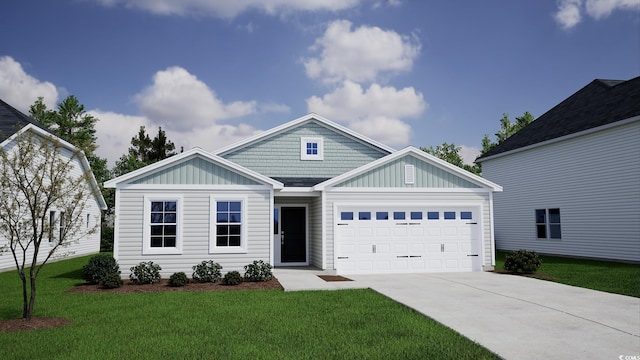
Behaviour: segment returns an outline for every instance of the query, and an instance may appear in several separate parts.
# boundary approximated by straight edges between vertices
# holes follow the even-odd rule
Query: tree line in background
[[[529,112],[525,112],[523,115],[515,118],[515,122],[512,123],[506,112],[500,120],[500,127],[499,131],[495,133],[495,141],[491,140],[488,134],[485,134],[481,142],[482,148],[480,154],[482,156],[499,144],[535,120]],[[471,165],[465,164],[460,153],[461,147],[445,142],[435,147],[431,146],[428,148],[423,147],[420,149],[426,152],[452,164],[478,175],[481,175],[481,164],[477,163]]]

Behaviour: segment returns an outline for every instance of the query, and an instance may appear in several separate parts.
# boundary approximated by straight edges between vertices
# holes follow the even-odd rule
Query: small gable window
[[[323,143],[323,138],[317,137],[301,137],[301,160],[323,160],[323,152],[324,148]]]

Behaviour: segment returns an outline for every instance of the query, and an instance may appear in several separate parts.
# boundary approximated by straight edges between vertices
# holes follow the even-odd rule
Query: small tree
[[[0,148],[0,241],[7,242],[0,250],[0,255],[4,252],[11,251],[22,284],[23,310],[22,317],[25,321],[32,319],[36,297],[36,279],[41,270],[51,258],[69,256],[69,251],[65,252],[66,247],[97,231],[99,225],[87,229],[84,216],[92,191],[90,183],[91,172],[79,173],[75,164],[79,157],[83,156],[80,151],[73,153],[64,148],[57,138],[50,136],[43,137],[27,130],[17,134],[6,148]],[[45,253],[40,252],[43,240],[48,242]],[[53,211],[57,211],[58,216],[52,218]]]

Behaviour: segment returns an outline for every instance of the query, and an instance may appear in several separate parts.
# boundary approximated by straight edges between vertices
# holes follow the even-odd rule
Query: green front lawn
[[[553,276],[551,280],[560,283],[591,289],[637,297],[640,297],[640,265],[607,261],[594,260],[548,256],[541,255],[542,265],[536,273]],[[497,251],[496,258],[496,270],[502,270],[507,252],[501,251]]]
[[[79,269],[87,262],[88,257],[48,264],[41,273],[35,316],[62,317],[72,320],[71,325],[53,329],[0,334],[0,347],[3,359],[121,359],[154,358],[249,359],[419,359],[495,359],[494,354],[448,328],[371,290],[285,292],[277,290],[244,290],[224,292],[174,292],[119,294],[72,294],[64,291],[81,282]],[[0,273],[0,320],[19,317],[21,313],[20,282],[15,271]]]

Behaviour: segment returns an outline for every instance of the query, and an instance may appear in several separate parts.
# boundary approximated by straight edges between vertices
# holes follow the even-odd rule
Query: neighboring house
[[[114,253],[125,277],[130,267],[142,261],[152,261],[161,265],[163,277],[182,270],[190,275],[192,265],[211,259],[221,264],[224,272],[234,270],[243,271],[243,266],[261,259],[276,266],[309,266],[340,274],[457,271],[479,271],[492,269],[494,264],[492,197],[502,187],[412,147],[397,151],[317,115],[310,114],[220,150],[215,154],[196,148],[108,181],[104,186],[116,189]]]
[[[609,80],[595,80],[544,114],[527,126],[475,161],[482,163],[483,176],[504,186],[504,192],[495,196],[496,246],[503,250],[530,249],[541,253],[640,262],[640,76],[627,81]]]
[[[58,249],[58,256],[54,255],[50,261],[55,261],[63,254],[69,257],[74,257],[100,252],[100,235],[99,226],[101,210],[106,210],[107,206],[102,196],[97,181],[92,177],[91,186],[93,190],[86,215],[87,227],[98,225],[98,231],[78,241],[70,238],[67,246]],[[7,151],[11,148],[17,135],[29,131],[35,135],[44,138],[53,135],[48,132],[45,127],[0,99],[0,146]],[[15,269],[15,263],[12,253],[8,250],[0,255],[0,271],[4,270]],[[78,176],[90,169],[89,163],[84,155],[79,159],[74,159],[76,171],[73,176]],[[63,140],[59,139],[62,146],[62,155],[70,158],[76,149],[73,145]],[[39,253],[39,258],[44,259],[50,249],[49,242],[44,238]],[[58,211],[52,211],[50,222],[55,226],[60,227],[60,217]],[[7,240],[0,237],[0,248],[7,244]],[[27,255],[30,259],[34,254],[28,251]]]

